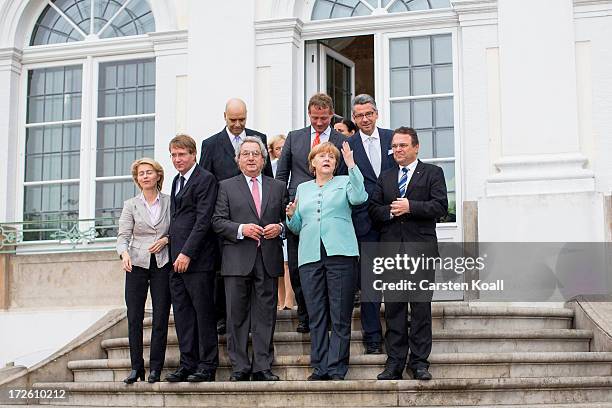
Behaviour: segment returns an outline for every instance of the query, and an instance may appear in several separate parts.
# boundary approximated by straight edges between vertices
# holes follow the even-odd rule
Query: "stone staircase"
[[[220,365],[215,383],[136,383],[128,386],[121,382],[130,370],[128,337],[103,340],[101,345],[107,355],[106,359],[69,361],[68,366],[74,377],[74,382],[48,383],[34,383],[33,389],[65,389],[69,398],[61,400],[41,400],[32,402],[46,405],[110,407],[157,406],[173,407],[190,406],[232,407],[273,406],[281,407],[296,406],[380,407],[391,406],[484,406],[601,407],[612,407],[612,352],[590,352],[593,331],[573,329],[574,313],[571,309],[538,307],[470,306],[464,303],[439,303],[433,305],[434,341],[431,362],[432,381],[414,381],[405,373],[403,381],[376,381],[376,376],[383,368],[385,355],[364,355],[358,311],[354,312],[350,367],[346,381],[308,382],[304,380],[309,374],[309,336],[295,333],[297,318],[294,311],[279,311],[275,338],[276,359],[273,370],[284,381],[276,382],[229,382],[230,369],[224,337],[220,337]],[[178,348],[173,321],[171,318],[165,370],[173,371],[178,363]],[[145,356],[147,355],[151,321],[145,319]]]

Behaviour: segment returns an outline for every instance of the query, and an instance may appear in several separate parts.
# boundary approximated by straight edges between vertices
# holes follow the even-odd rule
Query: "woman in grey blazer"
[[[142,193],[125,201],[119,222],[119,230],[117,240],[117,251],[121,258],[123,268],[126,272],[125,295],[127,311],[131,366],[131,372],[124,382],[130,385],[139,379],[144,381],[145,373],[143,354],[143,326],[144,310],[150,284],[153,311],[153,320],[150,347],[150,371],[148,383],[159,382],[165,358],[169,314],[171,302],[169,287],[169,277],[170,267],[168,245],[168,232],[170,220],[170,196],[161,193],[164,176],[163,167],[151,158],[142,158],[134,162],[131,167],[132,177]]]

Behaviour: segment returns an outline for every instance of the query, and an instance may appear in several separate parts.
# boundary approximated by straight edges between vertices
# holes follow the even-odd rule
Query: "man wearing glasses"
[[[213,222],[213,229],[223,240],[222,266],[221,273],[225,282],[227,305],[227,327],[228,337],[227,346],[232,369],[230,381],[276,381],[280,378],[272,373],[271,366],[273,359],[273,338],[276,319],[278,278],[284,274],[284,264],[281,235],[284,230],[285,209],[287,192],[283,182],[261,174],[267,159],[267,149],[259,138],[247,136],[240,144],[236,158],[241,174],[220,182]],[[248,353],[249,332],[252,336],[253,357],[251,362]]]
[[[375,100],[368,94],[359,94],[352,100],[352,111],[353,119],[359,130],[347,140],[354,153],[354,160],[364,176],[364,182],[367,193],[370,197],[374,191],[378,177],[384,171],[394,166],[391,150],[391,141],[393,133],[390,129],[377,128],[376,124],[378,117],[378,112]],[[363,334],[363,340],[366,354],[382,354],[382,329],[380,319],[380,307],[381,303],[379,299],[365,299],[361,297],[361,319]],[[354,208],[352,213],[353,223],[359,244],[367,242],[378,242],[379,234],[368,214],[369,200],[367,202]],[[361,290],[361,269],[359,264],[357,272],[357,280],[358,286]]]
[[[298,185],[306,181],[314,180],[314,176],[309,169],[308,156],[312,148],[324,142],[332,142],[340,151],[345,137],[330,126],[334,113],[332,98],[322,92],[311,96],[308,105],[308,114],[311,125],[301,129],[289,132],[283,148],[277,169],[276,178],[288,184],[288,192],[290,201],[294,201]],[[299,321],[296,331],[300,333],[309,333],[309,319],[301,286],[298,267],[298,256],[299,236],[287,231],[289,273],[297,304]],[[347,169],[342,161],[335,174],[347,174]]]

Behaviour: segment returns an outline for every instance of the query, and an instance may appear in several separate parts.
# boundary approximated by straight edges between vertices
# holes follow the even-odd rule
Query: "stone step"
[[[57,389],[66,390],[67,399],[63,400],[39,400],[41,404],[51,404],[55,406],[115,406],[180,407],[184,406],[213,407],[243,407],[264,406],[279,407],[296,406],[325,407],[394,406],[448,406],[450,401],[454,406],[469,405],[533,405],[542,403],[546,404],[612,402],[612,376],[600,377],[453,379],[434,379],[430,381],[403,380],[399,381],[358,380],[314,382],[300,381],[262,382],[168,383],[149,384],[145,382],[139,382],[128,386],[118,382],[54,383],[34,383],[33,389]]]
[[[572,352],[589,351],[589,346],[593,333],[589,330],[557,329],[544,329],[525,331],[483,330],[434,330],[432,353],[478,353],[529,352]],[[275,354],[279,356],[286,355],[310,355],[310,335],[291,332],[276,332],[274,336]],[[101,344],[106,351],[108,359],[120,359],[129,358],[129,342],[127,337],[104,340]],[[351,355],[364,354],[364,347],[362,341],[362,333],[354,330],[351,337]],[[179,353],[176,335],[171,332],[168,337],[167,357],[176,359]],[[225,336],[219,336],[221,358],[226,356]],[[144,356],[149,354],[149,340],[145,338]]]
[[[544,352],[540,353],[468,353],[432,354],[430,358],[432,375],[437,379],[468,378],[514,378],[537,377],[573,377],[612,376],[612,353],[595,352],[553,353]],[[71,360],[67,367],[73,371],[75,382],[114,381],[121,381],[130,373],[130,359]],[[273,371],[283,380],[304,380],[311,372],[309,355],[298,355],[296,356],[278,356],[275,360]],[[347,379],[354,380],[374,379],[384,368],[386,355],[356,355],[351,357]],[[227,381],[231,372],[229,360],[222,358],[217,373],[217,381]],[[163,374],[173,371],[178,365],[178,359],[168,358],[165,363],[166,369]],[[404,378],[410,378],[407,373]],[[144,363],[148,367],[148,360]]]
[[[452,305],[444,305],[433,303],[432,308],[432,329],[489,329],[512,330],[563,329],[568,329],[572,328],[574,312],[570,309],[562,308],[527,307],[484,306]],[[297,310],[283,310],[277,312],[276,332],[292,332],[298,324]],[[360,311],[357,307],[353,313],[352,329],[356,331],[361,330]],[[144,336],[150,338],[152,318],[147,316],[144,321]],[[381,306],[381,319],[384,326],[384,306]],[[171,315],[169,325],[174,327],[174,319]]]

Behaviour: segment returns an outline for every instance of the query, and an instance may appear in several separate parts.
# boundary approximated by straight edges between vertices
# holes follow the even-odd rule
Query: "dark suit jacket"
[[[191,261],[187,272],[202,271],[214,271],[214,249],[217,244],[216,237],[211,227],[211,223],[217,192],[217,182],[211,173],[203,169],[196,163],[195,168],[189,179],[176,196],[175,191],[179,174],[173,180],[171,196],[171,213],[169,233],[171,261],[174,262],[180,253],[190,257]]]
[[[365,189],[370,198],[374,192],[377,181],[377,177],[366,152],[366,146],[364,146],[360,133],[358,132],[347,139],[353,152],[353,157],[364,178]],[[373,229],[378,229],[373,224],[368,212],[369,201],[353,208],[352,217],[355,230],[358,239],[367,234]],[[393,131],[389,129],[378,128],[381,150],[381,173],[396,165],[391,152],[390,154]]]
[[[288,189],[290,201],[294,199],[298,184],[314,179],[314,176],[309,172],[308,158],[311,148],[311,127],[309,126],[302,129],[290,131],[286,139],[279,161],[276,173],[276,179],[285,183],[289,182]],[[340,150],[342,147],[342,143],[346,137],[337,132],[332,127],[329,140]],[[335,174],[348,174],[347,168],[343,161],[341,154],[340,157],[340,163]]]
[[[287,193],[284,183],[267,176],[262,175],[262,183],[261,218],[258,216],[249,186],[243,174],[223,181],[219,184],[219,190],[213,220],[213,229],[223,238],[223,246],[221,276],[246,276],[250,274],[254,267],[258,249],[256,241],[250,238],[237,239],[237,233],[240,224],[254,223],[264,227],[269,224],[275,224],[282,223],[285,217],[285,207],[287,200]],[[280,236],[273,239],[261,239],[261,246],[262,259],[268,276],[273,277],[284,276],[284,262],[282,246],[282,240]]]
[[[236,155],[228,134],[225,128],[222,131],[204,140],[201,147],[201,155],[199,164],[214,175],[218,182],[235,176],[241,174],[238,166],[235,160]],[[267,142],[266,135],[256,131],[247,128],[245,131],[247,136],[254,136],[259,137],[267,148]],[[273,178],[271,165],[268,159],[263,170],[263,174]]]
[[[436,227],[436,220],[447,214],[448,205],[446,184],[442,168],[431,164],[424,163],[419,160],[406,191],[406,196],[410,206],[410,213],[397,217],[390,218],[390,204],[399,197],[398,176],[399,168],[397,164],[393,167],[381,173],[374,192],[370,198],[369,212],[372,219],[381,225],[380,236],[380,242],[437,242]]]

